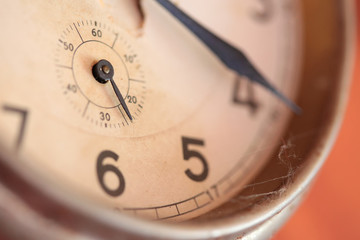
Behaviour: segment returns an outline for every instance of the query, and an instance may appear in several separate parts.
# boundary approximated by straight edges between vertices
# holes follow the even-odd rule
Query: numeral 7
[[[28,113],[28,111],[24,109],[19,108],[7,105],[3,105],[2,110],[3,108],[3,111],[20,115],[21,119],[20,127],[17,139],[16,138],[15,149],[17,150],[20,148],[24,137],[25,130]]]

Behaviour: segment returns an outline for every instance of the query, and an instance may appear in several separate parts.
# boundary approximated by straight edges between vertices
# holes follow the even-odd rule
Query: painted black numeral
[[[74,47],[72,43],[63,42],[64,50],[68,50],[72,52],[74,49]]]
[[[77,92],[77,86],[74,84],[69,84],[66,86],[66,90],[70,92],[75,93]]]
[[[127,96],[128,103],[129,103],[137,104],[138,100],[137,102],[137,97],[135,96]]]
[[[23,140],[25,132],[27,118],[28,116],[28,111],[25,109],[15,107],[7,105],[5,105],[4,104],[3,109],[5,112],[14,113],[20,115],[21,119],[20,127],[17,139],[16,140],[15,147],[17,151],[21,146],[23,141]]]
[[[207,162],[205,158],[202,154],[195,150],[190,150],[188,146],[193,145],[203,146],[205,145],[203,140],[194,139],[192,138],[182,137],[182,142],[183,154],[184,160],[188,160],[193,157],[193,158],[197,158],[201,162],[203,166],[203,171],[199,174],[195,174],[189,169],[186,170],[185,173],[188,177],[194,181],[200,182],[205,180],[208,176],[209,170]]]
[[[136,54],[132,54],[132,55],[125,54],[124,57],[126,62],[130,63],[134,63],[135,60],[137,56]]]
[[[96,28],[92,29],[92,34],[94,37],[98,37],[101,38],[102,36],[102,31],[98,29],[94,29]]]
[[[108,113],[100,112],[100,120],[103,121],[110,121],[111,119],[111,115]]]
[[[101,186],[106,193],[113,197],[117,197],[123,194],[123,193],[125,189],[125,180],[123,175],[118,168],[113,165],[109,164],[104,164],[104,160],[107,158],[110,158],[114,160],[114,161],[118,161],[119,157],[117,154],[111,151],[107,150],[105,150],[100,153],[97,159],[97,163],[96,167],[98,180]],[[105,174],[107,173],[110,172],[116,175],[118,179],[119,183],[118,187],[116,189],[112,189],[108,187],[105,183]]]
[[[238,77],[235,81],[233,93],[233,103],[236,104],[246,106],[249,108],[251,113],[253,114],[257,111],[259,106],[256,100],[255,99],[255,95],[253,85],[249,80]],[[245,87],[245,89],[241,88]]]

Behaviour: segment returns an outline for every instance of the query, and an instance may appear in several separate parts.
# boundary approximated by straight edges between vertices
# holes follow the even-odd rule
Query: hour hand
[[[289,99],[278,90],[269,82],[265,79],[243,53],[238,49],[221,39],[211,32],[205,28],[169,1],[167,0],[155,0],[176,18],[181,22],[203,42],[228,68],[236,72],[240,75],[245,76],[249,79],[259,84],[268,90],[276,96],[297,114],[301,114],[301,108]]]

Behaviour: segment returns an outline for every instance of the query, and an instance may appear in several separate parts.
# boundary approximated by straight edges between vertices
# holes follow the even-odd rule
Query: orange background
[[[308,196],[295,214],[285,226],[275,236],[272,240],[323,240],[335,240],[343,239],[350,240],[355,239],[360,240],[360,30],[360,1],[357,5],[358,20],[357,35],[356,63],[346,115],[338,138],[334,147],[328,159],[316,180]]]

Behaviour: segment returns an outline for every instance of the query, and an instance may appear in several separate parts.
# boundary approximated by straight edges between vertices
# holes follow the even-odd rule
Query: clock
[[[0,50],[2,54],[0,100],[0,213],[1,231],[5,238],[56,239],[233,239],[237,237],[269,237],[294,210],[326,157],[336,136],[342,117],[349,85],[353,56],[355,23],[353,1],[308,1],[286,0],[207,1],[127,0],[39,2],[16,1],[4,3],[0,17],[3,23]]]

